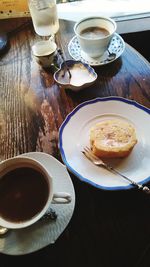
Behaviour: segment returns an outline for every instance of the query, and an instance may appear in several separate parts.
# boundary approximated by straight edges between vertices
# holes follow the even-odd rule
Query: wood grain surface
[[[101,67],[95,67],[98,77],[96,83],[89,87],[77,93],[60,87],[53,81],[53,74],[54,70],[52,67],[46,70],[41,67],[34,61],[31,50],[31,46],[41,37],[36,36],[31,21],[22,31],[9,35],[9,45],[6,52],[0,57],[0,160],[15,156],[25,152],[36,151],[42,151],[52,155],[61,161],[58,145],[58,131],[61,124],[69,112],[81,102],[98,97],[113,96],[120,96],[128,99],[132,99],[145,106],[150,108],[150,65],[137,51],[127,44],[124,52],[121,57],[112,63]],[[5,267],[14,264],[17,266],[26,266],[29,264],[33,266],[59,266],[72,267],[76,266],[125,267],[145,267],[150,266],[149,260],[150,248],[150,196],[144,194],[134,189],[126,191],[110,192],[97,189],[82,182],[76,177],[70,173],[75,188],[76,196],[76,205],[73,217],[69,225],[56,243],[32,254],[24,256],[14,257],[0,254],[0,266]],[[66,60],[70,58],[67,47],[70,40],[74,35],[73,30],[73,22],[65,21],[60,21],[60,29],[56,37],[56,41],[59,48],[63,48]],[[7,33],[28,19],[12,19],[0,21],[0,27]]]

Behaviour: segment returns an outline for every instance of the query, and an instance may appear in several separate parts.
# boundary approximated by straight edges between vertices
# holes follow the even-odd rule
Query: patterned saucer
[[[68,49],[69,53],[73,59],[78,60],[79,60],[92,66],[98,66],[108,64],[114,61],[119,57],[120,57],[123,52],[125,48],[125,43],[121,36],[119,34],[115,33],[109,45],[108,49],[110,53],[115,53],[116,55],[116,57],[112,59],[109,58],[109,54],[107,50],[102,56],[101,56],[97,58],[92,58],[88,56],[85,52],[81,50],[77,37],[75,36],[71,39],[68,45]]]

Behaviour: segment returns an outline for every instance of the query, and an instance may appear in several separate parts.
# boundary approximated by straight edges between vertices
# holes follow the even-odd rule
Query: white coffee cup
[[[117,27],[116,22],[112,19],[108,17],[87,17],[77,22],[74,27],[74,31],[76,35],[80,45],[81,49],[82,50],[90,57],[94,58],[102,56],[107,49],[110,42],[115,32]]]
[[[53,179],[52,177],[44,166],[36,160],[28,157],[21,157],[17,157],[11,158],[0,163],[0,225],[6,228],[10,229],[14,229],[23,228],[33,224],[41,218],[45,214],[49,207],[52,203],[59,204],[63,204],[71,202],[71,194],[64,192],[58,192],[54,193],[53,188]]]
[[[53,63],[54,57],[56,53],[57,46],[53,39],[48,39],[50,40],[42,40],[35,43],[32,47],[32,52],[35,59],[37,63],[41,65],[43,67],[48,67]]]

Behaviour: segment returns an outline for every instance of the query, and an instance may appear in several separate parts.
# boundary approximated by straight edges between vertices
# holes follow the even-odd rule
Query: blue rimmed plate
[[[125,99],[120,97],[105,97],[103,98],[97,98],[83,103],[77,106],[66,118],[59,130],[59,147],[62,158],[68,169],[80,179],[80,180],[98,188],[109,190],[116,190],[129,189],[133,187],[129,182],[118,176],[102,168],[93,165],[81,152],[85,146],[89,146],[89,136],[90,128],[98,122],[105,119],[110,119],[119,118],[124,120],[133,124],[136,130],[138,142],[128,157],[121,159],[112,160],[111,164],[119,171],[133,180],[142,184],[148,182],[150,179],[150,166],[149,162],[150,154],[150,110],[134,101]]]

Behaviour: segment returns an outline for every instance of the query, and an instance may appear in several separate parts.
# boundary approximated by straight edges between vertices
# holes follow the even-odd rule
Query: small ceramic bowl
[[[93,84],[96,80],[97,79],[97,75],[93,68],[89,65],[80,61],[70,60],[64,61],[61,65],[60,69],[54,73],[54,78],[57,84],[58,84],[66,89],[70,89],[74,91],[78,91]],[[70,77],[69,73],[70,71],[71,76],[72,77]],[[69,70],[69,71],[68,73],[67,66]]]
[[[32,47],[32,52],[36,62],[41,65],[41,66],[46,68],[50,66],[53,62],[57,47],[56,43],[52,40],[48,39],[50,40],[43,40],[35,43]]]

